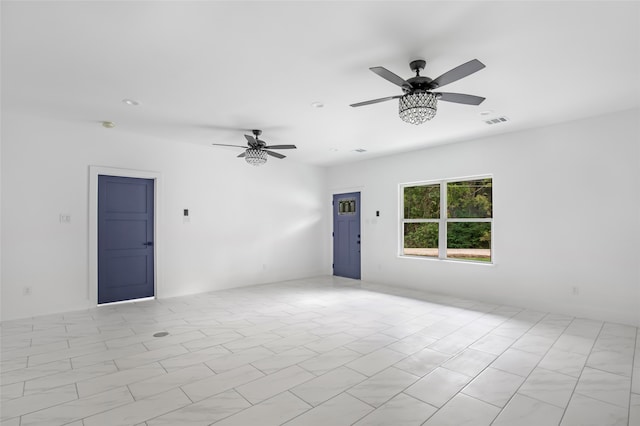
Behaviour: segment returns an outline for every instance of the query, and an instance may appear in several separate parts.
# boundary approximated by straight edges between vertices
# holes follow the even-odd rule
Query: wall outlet
[[[59,215],[59,217],[60,223],[65,224],[70,224],[71,220],[71,216],[72,215],[63,213]]]
[[[32,290],[30,286],[29,288],[28,286],[23,288],[23,295],[26,296],[30,296],[32,294]]]
[[[572,295],[574,296],[578,296],[580,292],[580,290],[578,286],[573,286],[572,289]]]

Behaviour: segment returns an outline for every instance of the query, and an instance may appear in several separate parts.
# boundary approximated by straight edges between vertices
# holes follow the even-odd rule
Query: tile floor
[[[169,426],[368,425],[579,426],[640,425],[640,341],[636,327],[408,291],[400,291],[332,277],[321,277],[177,298],[118,305],[2,323],[1,405],[0,422],[3,426],[115,426],[122,425]],[[153,337],[160,330],[170,333],[165,337]]]

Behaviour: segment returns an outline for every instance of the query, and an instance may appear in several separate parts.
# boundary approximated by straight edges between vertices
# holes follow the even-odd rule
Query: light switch
[[[60,223],[66,224],[70,224],[71,220],[71,215],[69,214],[61,214],[60,213],[59,218]]]

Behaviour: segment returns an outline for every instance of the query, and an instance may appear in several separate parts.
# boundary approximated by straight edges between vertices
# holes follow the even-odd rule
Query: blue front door
[[[154,295],[154,180],[109,176],[98,176],[98,304],[155,296]]]
[[[334,194],[333,199],[333,260],[334,258],[333,267],[334,275],[356,279],[361,279],[361,261],[360,214],[360,192],[354,193]]]

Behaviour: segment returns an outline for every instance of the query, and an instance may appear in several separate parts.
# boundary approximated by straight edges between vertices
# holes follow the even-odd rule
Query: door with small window
[[[334,194],[333,199],[333,275],[356,279],[361,279],[361,241],[360,218],[360,192],[352,192],[354,193]]]

